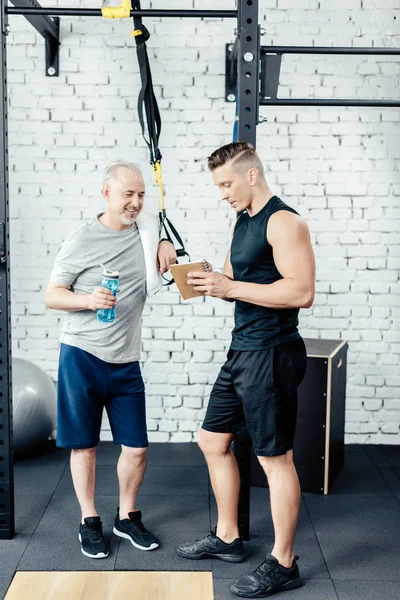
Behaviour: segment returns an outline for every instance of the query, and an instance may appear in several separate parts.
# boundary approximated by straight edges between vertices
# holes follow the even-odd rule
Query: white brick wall
[[[400,109],[262,107],[261,112],[269,121],[258,128],[258,150],[263,158],[271,187],[308,220],[317,259],[317,296],[313,308],[301,312],[301,332],[306,336],[349,340],[346,434],[348,442],[400,443],[400,281],[400,174]],[[11,237],[12,241],[13,343],[15,355],[30,358],[56,377],[60,314],[44,310],[43,294],[58,245],[67,233],[102,207],[100,193],[101,171],[108,161],[121,157],[136,160],[144,165],[151,207],[155,205],[146,146],[142,140],[136,114],[139,80],[134,43],[129,36],[131,22],[112,22],[94,18],[61,20],[61,75],[56,80],[44,77],[44,42],[22,17],[12,17],[8,48]],[[145,19],[152,36],[149,45],[154,81],[163,117],[162,150],[169,215],[186,238],[193,259],[206,257],[218,268],[223,264],[234,216],[220,201],[204,164],[209,152],[231,140],[234,106],[224,103],[224,44],[234,39],[235,22],[212,19]],[[147,386],[150,439],[161,441],[187,441],[193,439],[204,415],[209,391],[223,361],[232,325],[232,307],[216,300],[181,302],[175,289],[167,289],[147,303],[143,332],[143,371]],[[260,23],[266,30],[262,44],[384,46],[400,46],[398,0],[260,0]],[[400,61],[395,57],[286,56],[283,60],[280,97],[398,97]],[[234,1],[174,0],[173,8],[234,8]],[[60,1],[58,5],[83,6],[82,1]],[[166,0],[151,3],[156,8],[170,7]],[[99,7],[98,0],[85,1],[85,7]],[[103,436],[110,436],[105,420]]]

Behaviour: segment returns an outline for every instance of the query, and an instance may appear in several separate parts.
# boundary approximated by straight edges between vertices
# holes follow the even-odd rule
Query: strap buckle
[[[140,26],[135,29],[130,33],[130,37],[134,37],[138,39],[136,39],[136,43],[137,45],[142,44],[148,41],[150,37],[150,33],[146,27],[141,23]]]

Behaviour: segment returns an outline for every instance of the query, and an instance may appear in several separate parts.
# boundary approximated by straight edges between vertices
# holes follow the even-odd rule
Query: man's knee
[[[125,456],[130,458],[130,459],[139,461],[145,459],[147,451],[147,447],[138,448],[121,445],[121,450],[124,455]]]
[[[293,464],[293,451],[291,450],[286,452],[286,454],[275,456],[257,456],[260,463],[264,470],[267,474],[283,468]]]
[[[201,428],[198,435],[198,444],[204,455],[208,456],[215,455],[224,455],[228,452],[233,438],[233,434],[227,434],[211,432],[205,430]]]
[[[94,457],[96,453],[96,447],[91,447],[93,448],[86,448],[82,449],[76,448],[71,449],[71,454],[72,454],[79,457],[84,457],[90,459],[94,458]]]

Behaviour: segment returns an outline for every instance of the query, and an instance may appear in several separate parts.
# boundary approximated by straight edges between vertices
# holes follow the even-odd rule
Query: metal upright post
[[[246,141],[256,146],[256,127],[258,123],[259,97],[260,59],[260,29],[258,25],[258,0],[239,0],[238,7],[238,35],[239,41],[238,64],[238,137],[239,141]]]
[[[238,68],[238,141],[244,141],[256,146],[256,128],[258,121],[259,95],[259,75],[260,51],[258,17],[258,0],[238,0],[238,40],[239,44],[237,60]],[[246,430],[236,436],[232,447],[239,467],[240,477],[240,490],[238,512],[238,518],[239,532],[242,538],[246,540],[250,539],[250,494],[251,472],[251,440]]]
[[[7,86],[6,37],[8,33],[8,25],[5,10],[6,0],[0,0],[0,25],[1,43],[0,58],[1,62],[0,87],[0,135],[2,159],[0,169],[0,539],[11,539],[14,535],[14,497],[13,474],[12,436],[11,364],[11,329],[10,306],[10,272],[9,249],[9,220],[8,175]]]

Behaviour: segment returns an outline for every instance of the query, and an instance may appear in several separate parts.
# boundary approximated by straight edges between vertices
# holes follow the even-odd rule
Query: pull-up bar
[[[260,46],[261,72],[261,84],[259,106],[299,106],[362,107],[400,107],[400,99],[339,99],[333,98],[329,99],[323,98],[277,98],[282,55],[286,54],[313,55],[340,55],[395,56],[400,56],[400,48],[348,47],[337,47],[273,46]]]
[[[307,99],[285,98],[273,98],[261,97],[258,103],[262,106],[318,106],[351,107],[400,107],[400,100],[369,100],[347,99],[335,99],[313,98]]]
[[[400,55],[400,48],[370,47],[318,47],[314,46],[310,47],[298,46],[275,46],[261,46],[260,51],[260,55],[271,54],[308,54],[331,55]]]
[[[237,18],[238,12],[234,10],[184,10],[143,9],[139,10],[130,10],[130,17],[136,16],[145,17],[180,17],[211,18]],[[6,7],[5,12],[10,15],[37,16],[59,16],[57,17],[67,16],[103,17],[102,9],[85,9],[53,7],[46,8],[40,7],[37,8],[20,6],[14,7]]]

